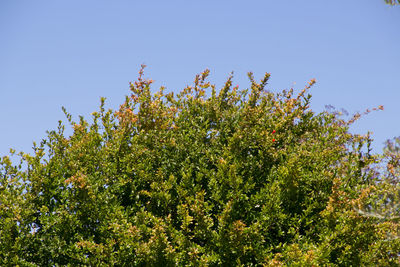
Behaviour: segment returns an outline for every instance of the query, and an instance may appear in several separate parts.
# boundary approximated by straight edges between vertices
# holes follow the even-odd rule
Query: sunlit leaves
[[[391,252],[400,247],[396,236],[397,223],[389,206],[382,206],[388,198],[395,200],[398,196],[380,185],[376,168],[379,158],[370,153],[370,137],[349,134],[348,127],[361,116],[357,114],[347,122],[337,113],[316,113],[309,109],[311,98],[309,91],[315,80],[311,80],[298,94],[292,89],[275,93],[265,89],[270,74],[266,73],[259,82],[249,73],[250,89],[241,89],[234,85],[231,75],[219,91],[207,80],[208,70],[196,76],[194,82],[177,94],[164,92],[164,87],[155,92],[151,88],[153,81],[145,78],[142,67],[138,80],[130,84],[130,93],[117,111],[105,109],[105,99],[101,97],[100,110],[92,113],[91,123],[81,116],[77,121],[63,108],[72,134],[66,137],[63,122],[38,145],[34,145],[34,154],[20,153],[21,163],[15,167],[9,157],[3,157],[0,166],[0,257],[2,265],[30,265],[34,266],[71,265],[111,266],[116,265],[142,266],[221,265],[361,265],[373,262],[383,265],[396,263],[397,256]],[[387,155],[388,167],[384,173],[393,179],[398,175],[398,153],[393,149]],[[377,211],[385,220],[369,215]]]

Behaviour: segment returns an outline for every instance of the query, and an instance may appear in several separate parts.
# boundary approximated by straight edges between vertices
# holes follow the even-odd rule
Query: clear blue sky
[[[98,109],[100,95],[107,98],[108,107],[115,108],[121,104],[128,91],[129,82],[135,80],[141,63],[147,64],[146,77],[154,79],[156,86],[165,85],[169,91],[178,91],[191,82],[196,74],[208,67],[211,71],[211,80],[220,86],[231,71],[235,72],[235,83],[245,88],[248,84],[246,73],[251,70],[260,79],[266,71],[272,74],[268,89],[275,91],[292,87],[299,90],[312,78],[317,78],[317,83],[312,90],[313,97],[312,108],[317,111],[323,110],[326,104],[347,110],[351,113],[384,104],[385,110],[369,115],[357,123],[353,131],[360,133],[374,131],[375,152],[379,152],[384,141],[400,134],[400,6],[392,7],[385,5],[383,0],[326,1],[308,0],[279,1],[275,0],[243,1],[226,0],[180,1],[99,1],[87,0],[81,1],[1,0],[0,7],[0,156],[8,153],[10,147],[31,153],[32,141],[39,141],[46,136],[45,132],[56,128],[58,120],[66,121],[60,106],[65,106],[76,119],[78,115],[86,116]]]

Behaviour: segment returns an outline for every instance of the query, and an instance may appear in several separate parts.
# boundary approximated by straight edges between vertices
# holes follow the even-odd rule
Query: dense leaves
[[[143,68],[137,81],[130,85],[131,93],[117,111],[104,110],[104,98],[99,111],[92,114],[92,123],[81,117],[76,123],[64,109],[74,134],[65,137],[63,123],[34,148],[34,154],[19,153],[22,162],[14,166],[8,156],[2,158],[0,170],[0,265],[42,266],[67,265],[119,266],[226,265],[331,265],[397,265],[400,242],[396,235],[399,225],[395,218],[388,220],[373,215],[384,212],[381,203],[388,191],[397,192],[382,179],[398,177],[398,161],[388,160],[393,166],[393,172],[378,173],[377,168],[381,158],[369,152],[370,137],[349,134],[348,128],[360,115],[346,121],[334,112],[314,113],[309,107],[311,96],[307,91],[315,83],[314,79],[296,96],[292,90],[273,93],[265,89],[269,73],[259,83],[249,74],[251,86],[247,91],[232,87],[232,76],[219,91],[207,81],[208,71],[197,76],[194,83],[178,94],[151,91],[152,80],[143,79]]]

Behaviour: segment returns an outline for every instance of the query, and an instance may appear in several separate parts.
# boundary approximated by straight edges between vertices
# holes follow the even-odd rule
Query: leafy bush
[[[251,85],[249,91],[233,87],[231,76],[219,92],[207,81],[208,71],[196,76],[195,83],[176,95],[164,93],[162,87],[156,94],[151,92],[152,81],[143,79],[143,68],[137,81],[130,85],[131,93],[117,111],[105,110],[102,97],[100,111],[92,113],[93,121],[88,123],[82,116],[76,123],[64,109],[67,118],[74,130],[72,136],[65,136],[63,122],[34,148],[33,155],[20,152],[21,164],[14,165],[8,156],[2,157],[0,171],[0,256],[2,265],[41,266],[68,265],[122,266],[223,265],[300,265],[397,265],[400,243],[398,238],[387,238],[398,229],[398,223],[363,214],[370,206],[372,193],[381,191],[382,185],[373,166],[381,159],[369,151],[370,137],[349,134],[348,128],[360,115],[346,121],[336,113],[314,113],[309,107],[311,96],[307,91],[315,83],[314,79],[296,96],[291,89],[276,94],[265,90],[269,73],[259,83],[249,74]]]

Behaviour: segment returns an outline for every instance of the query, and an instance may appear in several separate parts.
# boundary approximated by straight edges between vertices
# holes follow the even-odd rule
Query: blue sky
[[[56,128],[58,120],[66,121],[60,106],[64,106],[76,118],[80,115],[86,116],[98,109],[100,96],[106,97],[108,107],[117,108],[128,92],[129,82],[135,80],[141,64],[147,64],[146,77],[154,79],[156,87],[163,85],[167,87],[167,91],[178,91],[191,82],[196,74],[208,67],[211,71],[210,80],[221,86],[231,71],[235,73],[234,82],[242,87],[248,87],[247,72],[251,71],[260,79],[266,71],[272,74],[268,89],[276,91],[293,87],[298,91],[312,78],[316,78],[317,83],[312,90],[312,110],[322,111],[325,105],[332,105],[352,113],[384,104],[385,110],[368,115],[359,121],[351,130],[358,133],[374,132],[374,151],[379,153],[385,140],[400,135],[400,6],[392,7],[385,5],[383,0],[326,1],[308,0],[278,1],[274,0],[246,1],[223,0],[183,1],[107,1],[91,0],[79,1],[5,0],[0,2],[0,155],[6,155],[11,147],[31,153],[32,141],[39,141],[46,136],[45,132]]]

